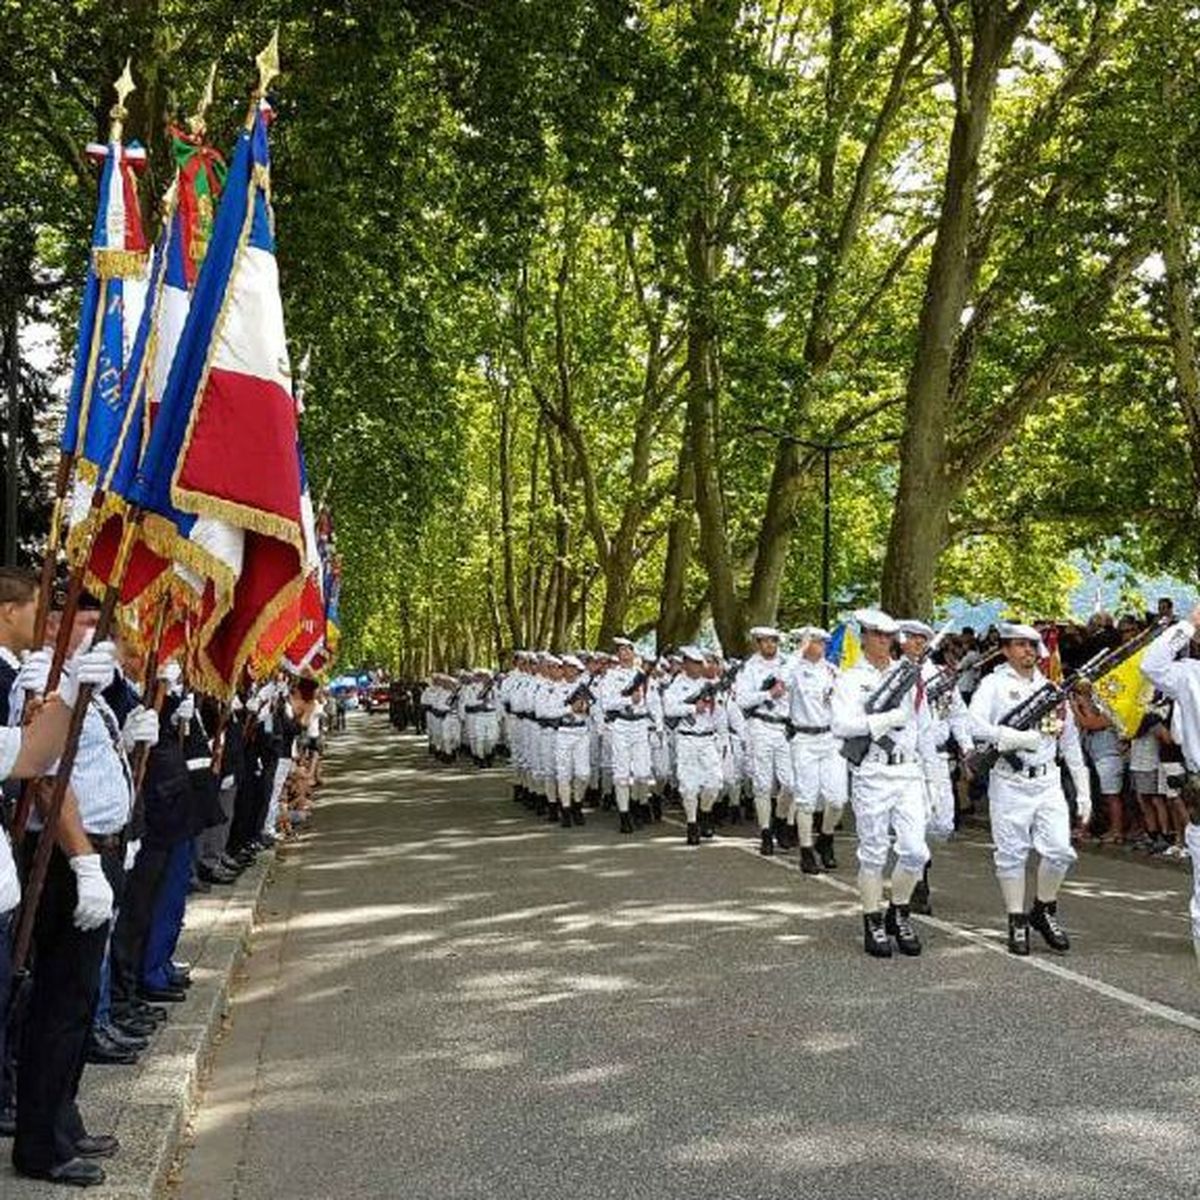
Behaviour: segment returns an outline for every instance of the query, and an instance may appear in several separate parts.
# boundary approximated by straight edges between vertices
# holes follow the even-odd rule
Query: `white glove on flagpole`
[[[43,694],[47,683],[53,653],[48,647],[27,653],[15,677],[14,686],[23,690],[26,696]]]
[[[152,746],[156,745],[159,739],[160,728],[159,715],[152,709],[139,705],[129,713],[121,732],[122,743],[127,753],[131,751],[138,742]]]
[[[69,707],[74,707],[80,688],[86,684],[100,692],[110,685],[115,677],[117,666],[115,645],[109,640],[87,649],[80,650],[66,663],[58,689],[59,695]]]
[[[74,913],[74,925],[82,931],[96,930],[112,918],[114,899],[112,889],[104,875],[100,856],[96,854],[74,856],[68,860],[77,880],[77,902]]]
[[[194,718],[196,710],[194,695],[188,695],[180,702],[171,718],[172,724],[177,725],[190,721]]]

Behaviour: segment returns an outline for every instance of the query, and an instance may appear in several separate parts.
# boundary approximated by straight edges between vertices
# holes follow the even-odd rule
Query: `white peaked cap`
[[[573,668],[580,671],[585,670],[584,665],[580,659],[572,654],[562,655],[560,661],[561,665]]]
[[[1012,622],[1002,622],[998,628],[998,634],[1001,641],[1015,640],[1028,640],[1040,644],[1040,635],[1034,627],[1028,624]]]
[[[702,663],[706,662],[706,656],[703,650],[693,645],[689,645],[681,648],[679,652],[683,659],[691,662]]]
[[[773,627],[765,626],[757,626],[750,629],[749,636],[755,640],[760,640],[766,638],[770,638],[780,640],[782,636],[779,630]]]
[[[624,637],[614,637],[612,640],[615,647],[626,647],[633,648],[634,644],[632,640]]]
[[[903,619],[898,622],[900,634],[904,636],[916,636],[930,638],[934,637],[934,630],[925,622],[915,619]]]
[[[896,620],[880,609],[864,608],[857,610],[853,613],[853,618],[861,628],[873,630],[887,634],[895,634],[899,632],[899,627]]]
[[[808,625],[794,631],[792,635],[795,640],[800,641],[807,639],[810,641],[829,641],[832,635],[822,627],[814,625]]]

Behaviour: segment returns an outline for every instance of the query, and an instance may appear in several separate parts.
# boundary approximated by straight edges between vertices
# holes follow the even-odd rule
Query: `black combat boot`
[[[686,844],[689,846],[699,846],[701,841],[699,826],[698,822],[688,822],[686,829]]]
[[[798,847],[798,835],[795,825],[778,818],[773,822],[776,841],[782,851]]]
[[[548,802],[546,806],[546,819],[548,823],[559,823],[560,817],[560,805],[556,802]]]
[[[892,946],[884,926],[883,914],[879,912],[863,914],[864,938],[864,950],[868,955],[878,958],[892,958]]]
[[[577,801],[572,804],[570,811],[571,819],[576,826],[583,826],[585,823],[585,818],[582,803]]]
[[[822,833],[815,838],[815,849],[823,867],[827,870],[835,870],[838,866],[834,850],[834,839],[832,833]]]
[[[894,938],[901,953],[907,956],[919,956],[922,950],[922,945],[911,922],[909,904],[901,905],[891,904],[887,911],[885,926],[886,933]]]
[[[771,829],[763,829],[761,835],[760,854],[764,856],[773,856],[775,852],[775,844]]]
[[[1050,948],[1061,953],[1070,950],[1070,940],[1057,919],[1057,901],[1044,902],[1036,899],[1028,918],[1029,925],[1040,933]]]
[[[807,875],[818,875],[822,873],[822,867],[818,861],[816,853],[813,847],[800,847],[800,864],[802,872]]]
[[[1008,913],[1008,949],[1010,953],[1019,956],[1028,956],[1030,952],[1030,943],[1029,922],[1027,916],[1022,913]]]
[[[650,796],[649,802],[652,818],[655,823],[661,822],[663,817],[663,803],[662,798],[657,792]]]
[[[701,811],[699,815],[699,828],[701,837],[705,839],[711,839],[714,835],[714,820],[712,811],[707,812]]]
[[[912,912],[923,915],[932,915],[931,896],[929,882],[929,864],[927,863],[924,870],[922,879],[915,884],[910,905]]]
[[[547,814],[548,802],[546,796],[540,792],[534,792],[534,809],[536,816],[543,817]]]
[[[619,829],[622,834],[630,834],[634,832],[634,824],[630,813],[628,811],[619,813]]]

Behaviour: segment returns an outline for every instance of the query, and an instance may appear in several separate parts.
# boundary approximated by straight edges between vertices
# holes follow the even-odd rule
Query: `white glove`
[[[192,720],[195,716],[196,708],[194,696],[189,694],[180,702],[171,718],[173,724],[178,725]]]
[[[1040,746],[1042,734],[1036,729],[1024,730],[1015,729],[1005,726],[997,726],[996,746],[1002,754],[1017,751],[1034,751]]]
[[[44,693],[52,660],[52,652],[48,647],[28,653],[15,677],[14,686],[22,689],[28,695]]]
[[[130,712],[122,729],[122,743],[127,753],[138,743],[144,743],[150,746],[156,745],[159,739],[159,716],[155,711],[140,705]]]
[[[124,868],[126,872],[131,871],[136,861],[141,845],[141,839],[129,841],[126,846]]]
[[[175,690],[182,677],[182,669],[179,663],[173,660],[163,665],[158,672],[158,679],[166,683],[169,693]]]
[[[866,720],[872,739],[877,739],[890,731],[902,728],[908,723],[909,715],[907,711],[901,707],[867,715]]]
[[[1086,826],[1090,821],[1092,814],[1091,781],[1089,773],[1085,764],[1081,762],[1074,764],[1068,764],[1072,780],[1075,786],[1078,817],[1080,824]]]
[[[80,688],[86,684],[100,692],[110,685],[115,677],[117,666],[115,645],[109,640],[87,649],[81,650],[67,662],[58,689],[59,695],[69,707],[74,707]]]
[[[82,931],[96,930],[110,920],[113,914],[113,892],[103,873],[100,856],[96,853],[70,857],[69,863],[76,876],[78,898],[74,913],[74,925]]]

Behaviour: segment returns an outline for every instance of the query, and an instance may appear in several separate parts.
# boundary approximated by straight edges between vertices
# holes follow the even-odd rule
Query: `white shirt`
[[[1175,656],[1188,645],[1196,631],[1190,621],[1181,621],[1160,634],[1145,651],[1141,666],[1142,673],[1159,690],[1176,702],[1172,726],[1178,726],[1177,740],[1181,747],[1185,763],[1190,772],[1200,771],[1200,660],[1187,659],[1177,660]]]
[[[998,727],[1006,715],[1048,682],[1036,666],[1030,678],[1025,678],[1006,661],[982,680],[969,705],[969,712],[975,736],[980,740],[994,743],[998,736]],[[1057,732],[1043,729],[1037,750],[1015,752],[1025,768],[1053,764],[1060,749],[1065,761],[1073,768],[1082,766],[1083,761],[1078,731],[1069,705],[1062,703],[1057,715],[1060,726]]]
[[[21,896],[19,881],[7,835],[0,831],[0,914],[6,913],[17,906]],[[6,779],[14,767],[21,746],[22,734],[20,728],[0,728],[0,779]]]
[[[798,654],[791,663],[787,678],[789,689],[790,714],[793,724],[803,727],[828,729],[832,722],[832,698],[840,672],[836,666],[823,658],[813,662]]]
[[[835,737],[843,739],[867,736],[870,732],[865,705],[887,676],[900,665],[893,661],[881,672],[865,656],[840,675],[832,696],[832,731]],[[928,758],[933,752],[931,737],[932,723],[928,704],[917,704],[917,689],[912,687],[897,707],[908,716],[905,725],[887,732],[895,753],[903,755],[910,763],[918,763]],[[876,759],[874,746],[856,771],[870,771],[885,764]]]
[[[718,727],[718,718],[715,710],[698,711],[693,699],[705,686],[708,680],[702,677],[694,679],[680,672],[662,693],[662,706],[666,718],[679,719],[678,731],[687,735],[714,733]]]
[[[763,684],[772,678],[785,683],[789,664],[780,654],[770,659],[756,653],[747,659],[737,676],[733,689],[734,700],[749,720],[763,716],[779,723],[786,719],[789,701],[786,694],[778,699],[773,699],[768,691],[763,690]]]
[[[600,703],[606,715],[613,716],[618,713],[627,716],[648,716],[647,694],[651,681],[647,672],[640,697],[635,705],[632,697],[623,694],[639,674],[638,666],[624,667],[618,664],[610,668],[604,678],[604,683],[600,697]]]

